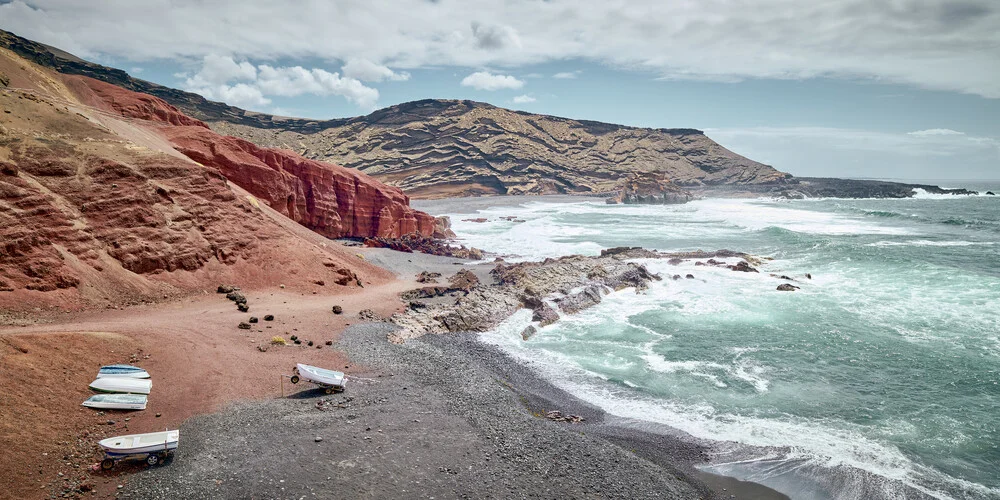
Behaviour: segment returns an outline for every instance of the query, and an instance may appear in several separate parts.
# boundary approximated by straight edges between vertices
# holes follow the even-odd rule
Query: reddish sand
[[[335,296],[275,289],[244,292],[249,299],[250,313],[241,313],[222,294],[210,293],[167,303],[98,312],[63,314],[47,324],[0,328],[0,379],[6,382],[0,401],[4,413],[0,427],[0,497],[37,498],[62,494],[67,487],[84,483],[95,488],[100,496],[111,495],[136,467],[124,467],[108,473],[87,470],[101,457],[96,441],[108,436],[173,428],[192,415],[214,411],[227,403],[239,399],[277,397],[283,393],[310,389],[311,385],[292,385],[280,375],[289,374],[296,361],[352,372],[356,371],[343,354],[325,345],[327,340],[336,340],[345,326],[356,321],[356,312],[369,307],[386,316],[401,305],[395,294],[414,283],[396,281]],[[135,412],[107,412],[103,415],[78,405],[92,393],[87,388],[101,364],[131,362],[150,371],[153,387],[146,410]],[[274,335],[300,337],[304,344],[283,346],[269,345]],[[238,329],[236,325],[254,315],[262,319],[249,330]],[[345,314],[336,316],[330,311],[333,304],[342,305]],[[264,314],[275,314],[275,321],[263,321]],[[270,346],[266,353],[257,349],[259,344]],[[308,339],[322,348],[307,347]]]

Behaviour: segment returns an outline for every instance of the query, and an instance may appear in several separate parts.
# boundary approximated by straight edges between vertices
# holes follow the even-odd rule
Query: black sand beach
[[[670,430],[654,433],[636,428],[558,389],[473,334],[429,335],[398,345],[387,342],[386,334],[396,327],[381,322],[351,325],[338,344],[353,362],[366,368],[350,380],[345,393],[329,395],[306,386],[285,384],[286,398],[234,404],[220,413],[192,418],[181,426],[182,444],[174,459],[165,466],[148,469],[130,478],[120,494],[122,498],[717,498],[780,499],[787,497],[765,487],[699,472],[693,467],[708,460],[707,448]],[[453,259],[378,250],[364,250],[367,259],[406,274],[414,269],[458,270]],[[584,417],[580,423],[556,422],[545,418],[546,411]]]

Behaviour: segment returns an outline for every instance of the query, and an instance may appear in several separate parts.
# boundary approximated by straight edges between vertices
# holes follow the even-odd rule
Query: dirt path
[[[124,477],[92,476],[86,469],[101,456],[95,442],[107,436],[174,428],[193,415],[214,412],[231,401],[277,397],[282,389],[280,374],[288,374],[297,361],[351,372],[355,371],[343,354],[327,346],[326,341],[336,341],[346,326],[357,321],[357,312],[368,308],[387,316],[401,306],[395,295],[413,284],[408,281],[391,281],[376,287],[335,290],[349,293],[316,295],[280,289],[245,291],[251,310],[243,314],[221,294],[207,294],[151,306],[63,315],[50,323],[0,329],[0,459],[0,498],[38,498],[95,488],[98,497],[112,495]],[[140,365],[152,374],[153,386],[147,410],[136,412],[98,412],[78,405],[91,394],[88,387],[100,365],[121,362]],[[260,319],[250,330],[238,329],[237,325],[253,316]],[[270,345],[273,335],[289,339],[289,346]],[[306,389],[284,381],[284,393]],[[341,305],[343,315],[332,314],[332,305]],[[290,343],[292,334],[302,339],[301,346]],[[274,321],[263,321],[266,314],[274,314]],[[259,344],[269,348],[261,353]]]

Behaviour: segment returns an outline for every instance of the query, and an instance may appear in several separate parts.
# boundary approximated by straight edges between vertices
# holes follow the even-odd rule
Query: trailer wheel
[[[100,465],[102,470],[110,470],[114,467],[115,463],[114,459],[108,458],[104,458],[106,459],[103,459]]]
[[[290,379],[291,383],[296,384],[300,381],[300,377],[297,375],[293,375]]]
[[[328,387],[324,389],[326,394],[331,394],[334,392],[334,388],[330,387]]]
[[[151,454],[146,457],[145,461],[149,466],[153,466],[157,465],[160,461],[160,457],[156,454]]]

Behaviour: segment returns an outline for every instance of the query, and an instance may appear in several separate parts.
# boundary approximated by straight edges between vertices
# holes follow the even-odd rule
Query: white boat
[[[149,453],[169,452],[177,448],[179,439],[179,430],[169,430],[158,432],[112,437],[99,441],[99,445],[109,457]]]
[[[130,365],[117,364],[113,365],[101,366],[96,378],[115,377],[146,379],[150,378],[149,374],[145,369]]]
[[[147,403],[147,396],[139,394],[99,394],[90,397],[82,403],[83,406],[91,408],[102,409],[137,410],[145,410]]]
[[[109,377],[95,379],[89,387],[96,392],[113,393],[149,394],[151,389],[152,384],[151,380],[144,379]]]
[[[345,374],[341,372],[319,368],[314,366],[299,363],[293,371],[294,375],[290,378],[292,383],[298,383],[300,379],[316,384],[326,389],[326,393],[343,390],[346,382]]]

